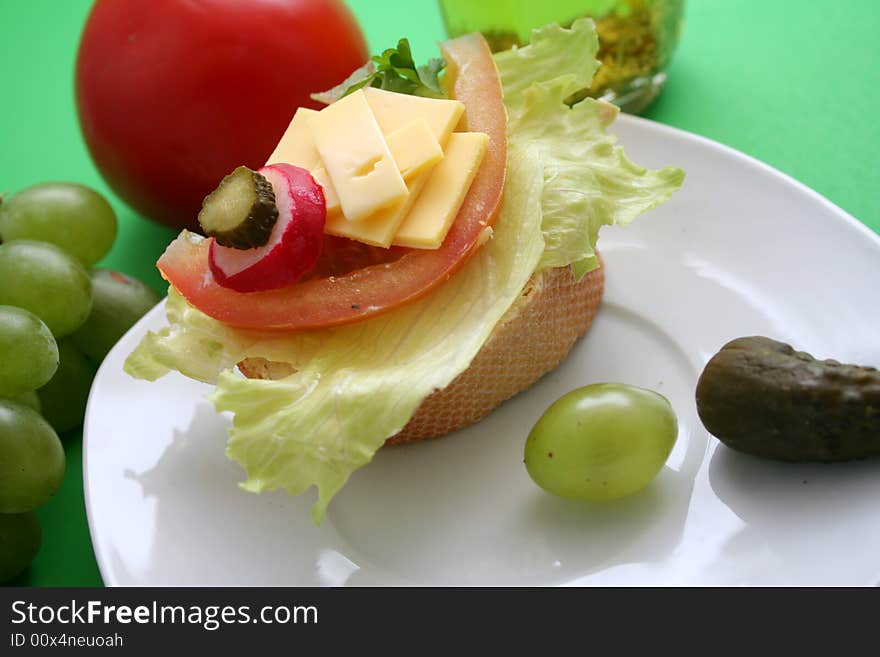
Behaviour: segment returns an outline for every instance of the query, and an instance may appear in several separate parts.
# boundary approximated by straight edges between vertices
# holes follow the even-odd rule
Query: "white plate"
[[[633,160],[653,167],[675,162],[688,172],[684,187],[670,202],[623,230],[605,230],[599,243],[608,265],[606,298],[596,322],[562,366],[477,425],[440,440],[409,447],[383,449],[335,498],[320,529],[310,524],[311,494],[292,499],[282,492],[255,496],[236,487],[244,472],[224,456],[226,417],[216,414],[205,396],[210,388],[173,374],[153,384],[131,379],[121,371],[124,359],[146,331],[163,325],[163,306],[156,307],[110,352],[94,382],[85,425],[85,489],[91,533],[101,572],[107,585],[207,584],[374,585],[421,584],[460,585],[868,585],[880,582],[880,459],[833,465],[792,465],[749,458],[723,447],[702,428],[695,411],[694,386],[703,365],[729,338],[759,333],[787,341],[820,357],[880,365],[880,238],[820,196],[769,167],[716,143],[644,120],[623,116],[615,128]],[[681,435],[664,471],[647,489],[628,499],[601,506],[568,502],[545,494],[532,483],[522,465],[522,449],[528,429],[551,402],[572,388],[598,381],[621,381],[656,389],[671,400],[679,418]]]

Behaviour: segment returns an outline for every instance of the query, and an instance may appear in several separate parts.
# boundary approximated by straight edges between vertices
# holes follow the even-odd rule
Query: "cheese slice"
[[[341,214],[341,209],[338,196],[326,170],[324,166],[320,165],[310,172],[315,181],[322,187],[324,195],[326,212],[328,216]]]
[[[313,139],[311,131],[307,122],[309,117],[317,115],[318,111],[306,108],[299,107],[284,134],[265,164],[288,163],[310,170],[320,164],[320,156]]]
[[[444,148],[447,139],[458,123],[465,109],[464,104],[457,100],[433,99],[387,91],[371,87],[363,89],[364,95],[380,127],[385,134],[390,134],[417,118],[424,118],[440,144]]]
[[[329,210],[325,228],[326,233],[350,238],[373,245],[387,248],[391,243],[401,224],[412,209],[435,170],[439,165],[429,160],[413,173],[403,151],[417,127],[411,124],[416,121],[426,124],[442,151],[464,111],[464,105],[458,100],[430,99],[380,90],[370,87],[363,90],[372,111],[387,140],[391,151],[404,174],[409,193],[405,199],[358,222],[347,221],[341,216],[332,216]],[[426,144],[425,149],[408,146],[416,153],[425,153],[428,149]],[[409,132],[410,138],[404,138]]]
[[[335,212],[339,212],[339,200],[323,165],[307,122],[308,117],[316,115],[318,111],[307,108],[299,107],[284,134],[273,152],[264,164],[268,165],[280,163],[292,164],[309,170],[316,182],[323,187],[328,213],[332,205]]]
[[[445,147],[444,158],[432,171],[426,184],[401,224],[392,241],[393,245],[433,249],[441,245],[460,208],[483,159],[488,143],[488,134],[471,132],[473,133],[453,133],[449,138]]]
[[[362,90],[358,90],[314,114],[306,117],[316,146],[338,198],[342,212],[349,221],[359,221],[382,209],[403,200],[409,193],[380,128],[370,109]]]
[[[443,158],[443,152],[438,140],[424,118],[419,118],[388,134],[386,139],[389,149],[404,180],[410,180],[422,172],[432,167]]]
[[[394,206],[380,210],[369,217],[356,222],[349,221],[340,213],[332,215],[328,212],[325,224],[325,233],[345,237],[369,244],[386,248],[390,246],[399,227],[419,196],[423,188],[430,178],[432,171],[426,170],[407,183],[410,194],[401,202]]]
[[[376,246],[389,247],[400,225],[413,206],[421,191],[429,179],[433,168],[444,156],[438,141],[424,119],[411,122],[387,136],[387,142],[401,173],[406,180],[409,192],[408,196],[394,205],[380,210],[368,217],[355,222],[349,221],[341,214],[331,214],[331,201],[327,201],[327,219],[325,225],[325,233],[346,237]],[[325,200],[332,197],[325,188]]]
[[[439,143],[424,119],[418,119],[391,133],[386,139],[389,149],[404,180],[409,181],[428,171],[444,157]],[[314,178],[324,189],[327,216],[341,213],[339,198],[324,165],[320,164],[310,172]],[[413,199],[408,197],[387,209],[402,207]],[[393,235],[401,222],[397,221],[390,228],[390,234]],[[415,186],[407,183],[410,195],[415,191]]]

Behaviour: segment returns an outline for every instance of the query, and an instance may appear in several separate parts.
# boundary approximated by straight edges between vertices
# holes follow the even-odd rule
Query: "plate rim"
[[[626,114],[621,114],[610,127],[612,133],[617,122],[629,123],[642,126],[677,138],[693,141],[706,147],[719,150],[724,153],[740,159],[761,171],[790,185],[840,216],[847,223],[874,243],[876,247],[880,248],[880,232],[876,232],[864,223],[819,192],[781,170],[745,152],[705,136],[643,117]],[[685,185],[687,180],[686,171]]]

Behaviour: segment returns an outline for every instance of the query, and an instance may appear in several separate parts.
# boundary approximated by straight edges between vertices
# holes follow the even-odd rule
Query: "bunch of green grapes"
[[[42,542],[42,532],[34,510],[46,503],[59,488],[65,471],[65,453],[59,435],[81,426],[94,373],[104,356],[128,328],[158,301],[158,294],[140,282],[113,271],[90,268],[108,253],[117,235],[117,218],[111,206],[98,192],[70,182],[35,185],[0,203],[0,584],[18,574],[33,560]]]

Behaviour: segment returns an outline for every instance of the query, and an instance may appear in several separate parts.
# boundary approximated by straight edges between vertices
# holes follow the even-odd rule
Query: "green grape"
[[[87,318],[91,308],[91,283],[87,270],[77,261],[52,244],[27,240],[19,240],[0,244],[0,304],[16,306],[27,309],[42,319],[56,337],[67,335],[79,327]]]
[[[27,310],[10,306],[0,306],[0,396],[13,396],[38,388],[50,380],[57,368],[59,356],[56,342],[49,328],[36,316]]]
[[[73,334],[73,340],[83,353],[99,364],[112,347],[125,333],[128,329],[160,300],[159,295],[144,283],[114,271],[97,269],[91,272],[93,299],[92,311],[85,323]]]
[[[58,436],[46,420],[30,408],[14,402],[0,399],[0,513],[21,513],[35,509],[50,499],[60,486],[65,471],[65,454]]]
[[[26,239],[53,243],[80,261],[84,266],[89,267],[106,255],[115,240],[117,229],[117,218],[113,209],[103,196],[88,187],[73,183],[58,182],[35,185],[16,194],[0,205],[0,239],[7,241]]]
[[[95,371],[93,366],[76,347],[70,338],[65,338],[58,341],[60,363],[55,376],[44,386],[37,391],[40,401],[44,418],[60,433],[79,427],[83,421],[87,401]]]
[[[657,475],[665,463],[677,439],[677,421],[673,410],[667,399],[655,392],[623,384],[607,383],[587,386],[568,393],[552,404],[534,426],[525,444],[524,457],[528,473],[539,486],[550,492],[565,498],[596,501],[610,500],[626,496],[641,490]]]
[[[42,541],[42,531],[36,513],[32,512],[12,514],[0,514],[0,584],[10,580],[22,572],[33,560],[39,551]]]
[[[41,406],[36,390],[30,390],[24,393],[10,397],[11,401],[13,401],[28,407],[39,413],[41,412]]]

